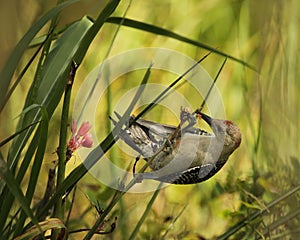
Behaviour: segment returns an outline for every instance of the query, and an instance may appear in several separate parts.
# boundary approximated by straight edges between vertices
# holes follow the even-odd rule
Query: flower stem
[[[66,158],[67,148],[67,140],[68,118],[69,112],[71,93],[72,87],[75,75],[75,73],[78,67],[76,63],[72,62],[70,71],[67,79],[67,83],[66,85],[64,98],[63,105],[61,120],[60,133],[59,146],[57,151],[58,155],[58,164],[57,177],[56,188],[59,188],[62,182],[64,181],[65,177]],[[63,197],[60,197],[55,205],[54,213],[54,216],[63,220],[64,216]]]

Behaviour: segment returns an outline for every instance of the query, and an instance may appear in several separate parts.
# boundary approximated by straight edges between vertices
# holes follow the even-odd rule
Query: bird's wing
[[[163,145],[168,137],[176,130],[176,126],[169,125],[165,124],[162,124],[155,122],[139,118],[136,122],[134,122],[128,129],[120,131],[120,138],[131,147],[138,152],[144,157],[149,157],[154,155]],[[184,128],[180,134],[188,133],[198,135],[205,135],[210,136],[211,134],[201,129],[193,127]],[[115,111],[115,116],[119,119],[122,117]],[[116,124],[118,122],[110,117],[115,126]],[[129,123],[135,117],[131,116]]]
[[[162,145],[165,141],[166,137],[170,131],[170,128],[165,128],[169,130],[163,130],[164,128],[157,126],[160,124],[142,119],[138,119],[135,123],[132,124],[129,128],[125,130],[121,130],[119,135],[121,139],[131,147],[138,152],[144,157],[149,157],[155,154],[155,153]],[[115,126],[117,121],[110,117]],[[115,112],[115,114],[119,120],[121,116]],[[133,119],[132,116],[129,121]]]
[[[119,137],[127,144],[131,147],[138,152],[143,155],[143,152],[142,151],[137,145],[134,141],[133,139],[128,132],[128,129],[127,131],[122,129],[119,134]],[[118,122],[111,117],[109,117],[110,119],[113,123],[115,126],[117,123]]]
[[[143,119],[139,119],[138,118],[137,123],[146,128],[152,133],[158,135],[162,137],[167,137],[171,134],[176,130],[176,126],[175,126],[164,124],[159,123]]]

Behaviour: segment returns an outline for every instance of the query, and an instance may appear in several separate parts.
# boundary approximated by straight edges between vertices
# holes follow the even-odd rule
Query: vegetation
[[[300,123],[299,119],[300,85],[296,78],[300,76],[299,63],[300,17],[298,0],[288,2],[267,0],[260,2],[246,0],[184,1],[122,1],[70,0],[57,2],[31,0],[25,5],[17,0],[1,4],[1,65],[0,80],[0,239],[50,238],[55,239],[279,239],[297,239],[300,231],[299,161]],[[156,86],[164,86],[168,91],[162,98],[174,97],[175,92],[184,97],[193,109],[199,107],[207,92],[203,95],[199,94],[199,89],[189,82],[193,75],[187,75],[174,86],[169,86],[191,66],[174,57],[164,60],[180,72],[171,72],[155,67],[160,63],[146,59],[147,66],[137,68],[143,59],[126,58],[112,69],[109,64],[117,59],[118,54],[136,49],[148,47],[173,50],[175,56],[180,53],[197,61],[209,54],[200,64],[213,79],[217,76],[214,88],[218,90],[222,98],[226,117],[239,125],[243,134],[242,143],[219,173],[201,184],[178,186],[174,185],[164,186],[158,183],[150,189],[141,189],[144,185],[128,175],[114,180],[118,187],[109,185],[98,178],[97,172],[111,174],[113,170],[97,165],[107,158],[115,165],[131,173],[137,153],[126,149],[116,137],[131,113],[150,120],[174,125],[178,123],[177,104],[185,104],[173,99],[168,107],[154,100],[160,94],[149,92]],[[83,106],[89,101],[81,97],[82,86],[89,79],[107,84],[95,109]],[[109,116],[115,117],[114,111],[118,111],[122,116],[116,126],[111,123]],[[119,68],[134,65],[135,69],[118,75]],[[95,123],[86,123],[85,116],[95,115]],[[147,168],[142,160],[136,166],[138,172]],[[98,68],[106,58],[112,61]],[[145,99],[145,95],[153,97],[149,103]],[[116,80],[108,84],[108,79],[114,76]],[[90,132],[94,131],[92,149]],[[199,121],[199,126],[204,129],[206,125]],[[211,110],[208,103],[203,110]],[[89,75],[96,68],[96,75]],[[93,92],[87,92],[87,97],[92,96]]]

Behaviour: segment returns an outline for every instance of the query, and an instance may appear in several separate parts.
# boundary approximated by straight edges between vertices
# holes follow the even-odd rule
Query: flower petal
[[[93,145],[93,141],[92,136],[89,132],[88,134],[84,135],[82,139],[81,145],[84,147],[91,148]]]
[[[83,136],[86,135],[91,128],[92,126],[88,123],[90,122],[83,122],[80,127],[77,133],[79,136]]]
[[[77,123],[75,119],[72,119],[72,124],[71,129],[72,135],[76,135],[75,134],[77,130]]]

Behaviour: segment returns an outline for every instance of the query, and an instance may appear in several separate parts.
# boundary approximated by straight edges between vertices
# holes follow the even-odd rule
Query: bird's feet
[[[194,115],[193,111],[192,113],[189,107],[184,107],[186,108],[181,107],[180,116],[180,121],[181,121],[180,125],[183,126],[183,124],[187,122],[189,124],[184,128],[187,129],[193,127],[197,122],[197,117],[199,117],[199,115],[198,114]]]

